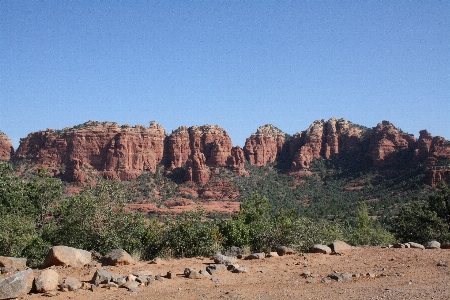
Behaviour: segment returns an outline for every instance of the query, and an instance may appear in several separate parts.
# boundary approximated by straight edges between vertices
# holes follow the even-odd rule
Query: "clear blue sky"
[[[50,128],[59,129],[92,120],[147,125],[152,119],[161,124],[169,133],[181,125],[220,124],[230,135],[234,144],[243,146],[245,139],[260,126],[269,123],[290,134],[304,130],[316,119],[343,118],[371,128],[383,120],[388,120],[403,130],[416,135],[423,129],[450,139],[450,1],[55,1],[5,1],[0,2],[0,130],[6,133],[17,148],[20,138],[31,132]]]

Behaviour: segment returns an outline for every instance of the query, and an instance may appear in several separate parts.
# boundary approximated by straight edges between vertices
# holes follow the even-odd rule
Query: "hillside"
[[[386,120],[370,129],[342,119],[333,119],[314,121],[307,129],[290,136],[272,125],[261,126],[247,139],[244,147],[234,146],[226,131],[217,125],[194,126],[190,127],[181,126],[168,135],[161,125],[151,122],[149,127],[122,125],[112,122],[100,122],[90,121],[83,124],[58,130],[49,129],[32,133],[21,140],[19,148],[15,152],[6,136],[2,135],[0,141],[2,160],[13,162],[17,170],[25,176],[29,170],[42,165],[53,175],[67,182],[67,192],[76,192],[96,181],[97,176],[122,181],[122,186],[127,192],[131,209],[153,214],[195,209],[200,206],[220,215],[236,212],[242,199],[255,192],[268,197],[276,211],[281,208],[313,217],[324,217],[328,219],[351,219],[354,212],[354,205],[363,201],[370,204],[372,214],[388,219],[401,205],[410,201],[426,199],[431,186],[442,180],[449,182],[450,143],[441,137],[434,137],[424,129],[417,140],[414,135],[405,133]]]

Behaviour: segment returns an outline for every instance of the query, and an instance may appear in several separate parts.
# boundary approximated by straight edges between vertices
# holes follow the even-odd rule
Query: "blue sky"
[[[450,1],[0,1],[0,130],[7,134],[17,148],[20,139],[31,132],[50,128],[59,129],[92,120],[145,125],[154,120],[161,124],[169,133],[181,125],[218,124],[229,133],[234,144],[243,146],[246,138],[260,126],[269,123],[290,134],[304,130],[316,119],[343,118],[371,128],[383,120],[388,120],[401,129],[417,136],[420,130],[427,129],[432,134],[450,138]]]

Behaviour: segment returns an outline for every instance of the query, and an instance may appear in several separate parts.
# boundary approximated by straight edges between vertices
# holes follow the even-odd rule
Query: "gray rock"
[[[290,248],[285,246],[280,246],[282,247],[278,247],[276,252],[277,252],[278,255],[281,256],[294,254],[294,250]]]
[[[111,281],[112,279],[112,275],[105,270],[104,269],[100,269],[95,272],[91,281],[93,284],[97,285],[101,284],[105,284]]]
[[[111,278],[110,281],[118,283],[117,282],[117,281],[123,278],[124,280],[125,278],[125,276],[121,274],[111,274]]]
[[[338,281],[352,281],[351,274],[345,273],[337,274],[339,273],[334,273],[327,276],[330,277],[328,278]]]
[[[248,267],[244,266],[240,266],[239,268],[235,268],[233,271],[233,273],[248,273]]]
[[[230,265],[234,264],[238,261],[237,260],[235,257],[227,256],[221,254],[217,254],[215,255],[214,255],[213,259],[216,264],[223,264],[227,266]]]
[[[113,288],[117,288],[119,287],[118,284],[117,284],[113,282],[110,282],[106,283],[101,287],[110,289]]]
[[[29,293],[32,287],[34,278],[33,272],[30,268],[26,270],[22,271],[8,277],[0,279],[0,299],[5,299],[16,298],[25,294]]]
[[[341,253],[348,250],[352,249],[352,246],[351,246],[346,243],[342,241],[336,240],[330,246],[333,252],[337,253]]]
[[[91,262],[91,253],[87,251],[70,247],[64,246],[55,246],[50,249],[44,262],[42,267],[45,268],[49,267],[53,265],[58,266],[62,266],[83,267]]]
[[[212,275],[216,273],[223,273],[227,271],[227,269],[226,265],[222,264],[211,264],[207,266],[206,269],[207,272]]]
[[[199,279],[203,277],[196,269],[192,268],[185,268],[184,273],[185,277],[192,279]]]
[[[38,293],[43,293],[51,291],[57,290],[58,287],[59,277],[58,273],[52,269],[47,269],[43,271],[39,274],[39,275],[35,280],[35,288]]]
[[[269,252],[266,256],[267,258],[274,257],[279,257],[278,253],[276,252]]]
[[[138,291],[135,289],[138,289],[140,284],[141,283],[139,283],[135,281],[131,282],[128,282],[121,286],[125,288],[126,288],[130,291]]]
[[[410,248],[423,249],[424,249],[426,248],[422,245],[418,243],[412,242],[407,243],[410,245]]]
[[[249,255],[244,259],[248,260],[263,259],[265,258],[265,253],[253,253]]]
[[[304,277],[305,278],[309,277],[311,274],[311,272],[309,271],[304,271],[300,276]]]
[[[24,270],[27,268],[26,264],[27,260],[26,258],[22,258],[10,257],[0,256],[0,267],[11,268],[17,270]]]
[[[331,283],[332,280],[328,277],[326,277],[322,279],[321,282],[327,284],[327,283]]]
[[[121,249],[115,249],[106,255],[102,258],[102,262],[107,265],[117,266],[118,265],[132,265],[136,264],[136,262],[125,250]]]
[[[314,253],[331,254],[332,251],[331,248],[325,245],[320,244],[316,244],[311,248],[311,252]]]
[[[60,286],[61,291],[65,292],[68,291],[75,291],[81,288],[82,284],[81,283],[77,278],[71,277],[66,277],[63,282]]]
[[[440,249],[440,245],[441,246],[439,242],[435,241],[430,241],[428,242],[424,245],[426,249]]]

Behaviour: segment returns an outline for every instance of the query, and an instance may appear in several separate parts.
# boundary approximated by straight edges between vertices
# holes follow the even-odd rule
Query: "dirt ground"
[[[132,266],[104,267],[109,273],[126,275],[139,270],[151,270],[154,275],[166,275],[168,271],[177,274],[175,278],[156,281],[137,292],[130,292],[124,288],[99,288],[95,291],[81,290],[74,292],[61,292],[51,299],[215,299],[450,299],[450,267],[450,250],[397,249],[374,247],[363,247],[349,250],[341,255],[331,255],[304,253],[280,257],[267,258],[262,260],[239,260],[239,265],[248,267],[249,273],[238,274],[227,272],[218,275],[206,276],[201,279],[188,279],[183,276],[183,272],[186,267],[192,267],[203,271],[209,263],[213,263],[210,258],[175,259],[163,260],[157,264],[142,262]],[[55,268],[61,277],[72,276],[84,281],[91,280],[96,268]],[[334,272],[356,274],[364,274],[349,281],[332,281],[324,284],[321,279]],[[42,299],[42,294],[31,294],[21,298],[31,300]],[[302,274],[308,270],[314,277],[303,278]]]

